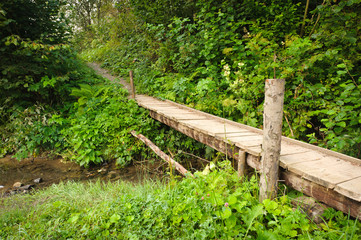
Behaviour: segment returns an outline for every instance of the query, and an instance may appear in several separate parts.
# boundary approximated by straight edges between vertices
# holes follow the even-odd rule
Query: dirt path
[[[123,85],[123,86],[130,94],[131,90],[131,87],[129,83],[123,78],[121,77],[119,78],[112,75],[106,70],[102,68],[100,64],[94,62],[92,63],[88,63],[87,65],[96,71],[97,74],[101,76],[110,80],[111,81],[116,81]]]

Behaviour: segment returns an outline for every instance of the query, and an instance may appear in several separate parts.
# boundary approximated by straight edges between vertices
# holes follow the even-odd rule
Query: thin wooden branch
[[[188,155],[198,159],[202,161],[204,161],[210,163],[211,161],[205,159],[190,153],[183,151],[180,152],[183,154]]]
[[[131,92],[131,98],[134,99],[135,99],[135,89],[133,77],[133,71],[131,71],[129,72],[130,78]]]
[[[294,137],[294,134],[292,128],[286,115],[286,113],[284,116],[287,123],[289,127],[292,137]]]
[[[353,76],[351,74],[348,68],[345,60],[343,58],[343,61],[345,65],[345,67],[349,75],[352,79],[352,80],[356,87],[358,87],[358,85],[355,80]]]
[[[193,177],[194,177],[192,173],[188,172],[183,166],[170,157],[162,151],[156,145],[143,135],[141,134],[136,134],[136,132],[135,131],[131,131],[131,133],[132,135],[140,140],[153,150],[154,152],[164,160],[168,162],[173,167],[177,170],[183,175],[185,176],[189,175]]]
[[[317,25],[320,19],[321,15],[319,12],[315,23],[309,35],[309,37],[311,37],[316,28]],[[324,6],[326,1],[327,0],[324,0],[322,4],[322,6]]]
[[[304,16],[302,24],[301,32],[300,33],[300,37],[302,37],[304,32],[305,24],[308,12],[309,2],[309,0],[307,0],[305,9]]]

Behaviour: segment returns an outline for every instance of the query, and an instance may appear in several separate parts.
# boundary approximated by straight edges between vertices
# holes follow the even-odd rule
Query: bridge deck
[[[281,177],[286,184],[331,206],[337,209],[350,214],[355,217],[361,217],[361,160],[309,144],[288,138],[282,137],[280,165],[281,169]],[[167,100],[165,101],[159,100],[152,97],[137,94],[136,99],[139,105],[149,110],[152,117],[201,142],[208,145],[213,148],[237,159],[239,150],[244,150],[247,154],[247,164],[259,171],[263,137],[262,130],[211,115]]]

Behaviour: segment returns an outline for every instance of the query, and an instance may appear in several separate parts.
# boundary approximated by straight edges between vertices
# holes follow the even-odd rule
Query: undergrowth
[[[361,235],[361,223],[357,220],[353,220],[340,212],[328,208],[323,217],[323,223],[316,225],[299,209],[292,206],[288,195],[281,194],[274,200],[258,201],[258,181],[255,176],[240,181],[229,162],[225,161],[217,168],[212,164],[205,171],[195,173],[195,178],[186,178],[180,181],[171,180],[168,184],[148,181],[141,185],[133,185],[125,182],[107,183],[96,182],[87,184],[71,182],[54,185],[48,189],[29,196],[17,196],[3,200],[3,206],[0,217],[0,238],[9,239],[169,239],[358,239]],[[15,201],[22,202],[22,207],[15,207],[10,204]]]

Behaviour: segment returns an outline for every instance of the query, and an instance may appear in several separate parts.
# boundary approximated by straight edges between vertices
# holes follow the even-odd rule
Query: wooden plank
[[[175,113],[172,113],[168,114],[169,117],[174,119],[183,120],[204,120],[207,119],[203,116],[200,116],[195,114],[191,114]]]
[[[260,145],[252,146],[246,146],[242,144],[238,143],[234,144],[239,148],[245,151],[250,154],[251,154],[257,157],[260,157],[262,150]]]
[[[253,141],[253,142],[255,141],[260,143],[258,144],[262,144],[262,138],[263,140],[262,136],[258,135],[244,135],[246,136],[241,136],[230,138],[228,140],[235,143],[243,143],[243,142],[245,143]]]
[[[224,139],[228,139],[233,137],[246,136],[253,135],[256,133],[246,130],[240,128],[238,132],[234,132],[230,133],[226,132],[227,133],[221,132],[223,133],[216,133],[216,136],[219,137],[223,138]]]
[[[223,135],[222,139],[224,139],[226,141],[231,141],[235,142],[238,140],[236,139],[249,138],[253,138],[257,137],[258,140],[260,136],[260,135],[250,132],[244,132],[242,133],[238,133],[236,136],[235,133],[231,133],[235,135],[231,135],[228,133],[215,134],[218,136],[219,134],[220,136]]]
[[[166,100],[164,101],[174,105],[175,106],[183,107],[184,109],[188,109],[200,114],[203,114],[207,116],[211,119],[215,119],[214,120],[223,122],[244,129],[257,133],[262,134],[262,130],[257,128],[252,127],[244,124],[239,123],[226,119],[220,117],[207,113],[201,111],[196,109],[191,108],[186,106],[169,100]]]
[[[208,119],[206,120],[182,120],[181,122],[185,124],[194,128],[201,129],[206,132],[213,136],[220,133],[225,133],[229,132],[230,133],[235,132],[239,132],[239,128],[231,125],[229,124],[225,124],[221,122],[213,120],[214,119]]]
[[[246,158],[247,165],[259,171],[260,169],[260,157],[258,156],[253,155],[249,154],[248,154]]]
[[[221,152],[233,158],[237,155],[239,150],[228,143],[221,139],[216,138],[205,133],[199,130],[194,129],[187,125],[186,125],[180,121],[176,121],[172,119],[168,118],[153,111],[150,111],[150,113],[151,117],[167,125],[188,136]]]
[[[312,150],[302,147],[301,147],[297,145],[291,144],[284,142],[282,142],[281,145],[281,156],[290,154],[305,153],[310,151]]]
[[[301,162],[293,164],[288,167],[289,171],[293,172],[305,178],[328,188],[332,189],[339,183],[347,181],[361,176],[361,168],[354,165],[349,162],[340,160],[340,159],[332,157],[326,157],[319,160],[314,161],[310,162]]]
[[[152,102],[154,103],[150,102],[148,102],[143,104],[146,104],[147,108],[154,110],[158,108],[175,108],[175,106],[164,104],[166,103],[162,103]],[[177,108],[180,109],[182,108]]]
[[[285,181],[285,184],[293,188],[298,191],[302,192],[307,195],[312,197],[330,206],[347,214],[348,212],[352,216],[356,218],[361,218],[361,203],[352,199],[348,198],[337,192],[333,190],[307,180],[296,174],[283,170],[282,169],[279,177]]]
[[[187,110],[182,109],[170,108],[166,109],[162,108],[154,108],[156,109],[151,109],[156,112],[165,115],[163,116],[168,116],[170,114],[189,114],[198,115],[196,114],[195,114]],[[203,116],[202,116],[203,118],[205,117]],[[200,116],[199,114],[198,116]]]
[[[181,112],[190,113],[192,112],[184,109],[178,108],[177,108],[173,106],[150,106],[149,109],[157,112],[161,112],[167,114],[165,113],[172,112]]]
[[[334,190],[337,192],[342,194],[354,200],[361,202],[361,177],[359,177],[354,179],[338,184],[338,186],[337,184]]]
[[[249,152],[248,148],[249,149],[253,147],[257,147],[261,149],[262,144],[262,140],[263,140],[262,136],[245,136],[241,138],[233,138],[229,140],[228,141],[243,149],[247,152]]]
[[[313,150],[318,151],[325,154],[343,159],[343,160],[348,161],[361,166],[361,160],[341,153],[336,152],[326,149],[310,144],[286,137],[282,137],[282,141],[291,144],[293,144]],[[196,113],[202,114],[209,117],[210,119],[219,120],[232,125],[257,133],[262,134],[262,130],[239,123],[231,121],[232,120],[225,119],[194,109],[188,107],[174,102],[169,100],[164,100],[166,101],[156,99],[157,101],[171,104],[171,105],[190,110]],[[142,95],[137,95],[137,99],[146,100],[154,99],[154,98]],[[145,108],[147,108],[146,105]]]
[[[187,110],[177,109],[171,109],[167,110],[161,109],[162,110],[156,109],[152,110],[164,116],[171,118],[175,120],[206,120],[206,117],[201,115],[195,114]]]
[[[314,151],[307,151],[309,152],[304,152],[293,154],[281,155],[280,162],[281,167],[288,169],[288,168],[290,165],[302,162],[306,162],[318,160],[324,157],[325,155],[319,153]],[[281,152],[282,154],[282,149]]]

